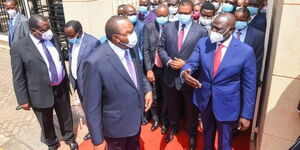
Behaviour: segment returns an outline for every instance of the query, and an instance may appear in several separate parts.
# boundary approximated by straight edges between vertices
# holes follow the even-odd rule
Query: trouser
[[[113,138],[105,137],[105,140],[107,144],[107,149],[110,150],[140,150],[139,137],[140,139],[140,131],[137,135],[129,137],[119,138]]]

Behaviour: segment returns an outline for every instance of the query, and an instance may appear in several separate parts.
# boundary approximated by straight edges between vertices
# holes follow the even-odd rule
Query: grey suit
[[[21,39],[28,35],[29,35],[29,29],[28,18],[24,16],[21,14],[19,14],[16,19],[14,25],[14,29],[12,41],[11,42],[9,37],[9,44],[10,46],[12,45]],[[8,36],[10,37],[11,35]]]

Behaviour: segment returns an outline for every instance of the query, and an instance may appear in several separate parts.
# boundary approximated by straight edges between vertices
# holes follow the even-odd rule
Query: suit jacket
[[[73,88],[74,89],[75,89],[79,88],[81,93],[80,92],[81,96],[83,93],[82,88],[83,90],[82,75],[82,65],[83,61],[87,58],[98,45],[100,45],[100,42],[94,37],[86,33],[84,33],[84,34],[81,45],[79,51],[77,62],[77,79],[78,87],[75,86],[75,80],[73,76],[72,77],[71,69],[72,57],[71,57],[72,52],[72,48],[70,48],[69,55],[70,61],[69,59],[70,64],[69,66],[70,74],[69,79],[70,77],[71,84]]]
[[[202,26],[196,23],[192,22],[192,24],[190,28],[182,46],[182,48],[179,53],[178,50],[178,36],[179,22],[177,21],[175,22],[171,22],[165,25],[161,38],[161,41],[158,48],[159,54],[164,65],[164,75],[163,79],[165,83],[168,87],[172,87],[177,86],[175,87],[179,90],[182,86],[180,76],[180,70],[174,70],[170,67],[167,65],[168,61],[172,59],[179,58],[184,60],[188,60],[193,51],[193,50],[197,43],[200,38],[208,36],[207,35],[207,30]],[[189,87],[185,86],[184,84],[184,89]]]
[[[214,54],[216,48],[216,44],[212,44],[209,38],[204,38],[200,39],[191,56],[182,69],[182,71],[189,69],[191,69],[193,73],[197,67],[198,68],[199,76],[198,80],[203,86],[194,90],[193,98],[193,102],[199,109],[202,113],[206,109],[211,99],[214,114],[218,121],[236,121],[240,117],[248,119],[252,119],[255,101],[256,91],[256,64],[255,55],[252,48],[249,46],[232,37],[232,39],[214,78],[212,74],[213,70]]]
[[[257,79],[261,78],[260,77],[262,64],[264,53],[264,33],[254,28],[255,27],[248,26],[246,36],[244,42],[245,43],[252,47],[256,56],[256,61]]]
[[[19,105],[21,105],[29,102],[33,108],[51,108],[54,104],[54,97],[52,88],[50,82],[49,77],[48,68],[42,56],[33,42],[29,35],[28,35],[14,44],[11,48],[10,52],[11,56],[11,60],[13,79],[13,83],[16,96]],[[69,86],[65,64],[62,56],[61,47],[58,37],[55,35],[51,41],[56,48],[60,56],[63,68],[65,72],[65,82],[61,83],[65,86],[64,92],[69,92]]]
[[[156,51],[160,42],[160,27],[158,23],[157,22],[154,22],[146,24],[144,34],[144,61],[145,69],[148,70],[152,70],[154,66],[155,57]]]
[[[14,28],[13,37],[11,42],[9,37],[9,42],[10,46],[23,38],[24,38],[24,37],[29,35],[29,27],[28,18],[27,18],[21,14],[19,14],[16,19],[15,21]],[[10,35],[9,36],[10,38]]]
[[[152,90],[150,84],[144,75],[140,65],[138,57],[133,49],[130,49],[132,59],[135,66],[138,84],[138,89],[135,85],[118,56],[113,50],[107,42],[98,47],[86,60],[83,65],[83,75],[84,91],[83,100],[87,121],[93,144],[98,144],[102,143],[104,139],[103,137],[118,138],[133,136],[139,133],[144,110],[144,94],[147,92]]]
[[[138,42],[134,48],[134,49],[140,60],[143,60],[143,54],[142,49],[143,51],[143,40],[144,42],[143,38],[144,28],[145,24],[141,21],[137,20],[137,21],[134,25],[134,30],[136,33],[138,38]]]
[[[139,20],[144,22],[146,24],[151,22],[155,22],[156,18],[156,16],[155,12],[151,11],[150,11],[148,15],[149,16],[147,16],[144,18],[143,18],[141,13],[138,13],[138,18]]]
[[[259,30],[264,33],[265,33],[266,29],[266,23],[267,25],[266,17],[266,13],[261,13],[259,12],[251,21],[249,24],[251,26]]]

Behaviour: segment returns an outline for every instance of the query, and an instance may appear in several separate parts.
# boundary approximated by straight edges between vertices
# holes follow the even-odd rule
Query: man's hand
[[[191,70],[189,69],[188,69],[182,73],[182,78],[184,79],[185,83],[194,88],[201,88],[202,84],[201,86],[200,82],[190,75]]]
[[[31,107],[29,103],[26,103],[22,105],[22,109],[25,110],[31,111],[30,110]]]
[[[94,146],[94,150],[106,150],[107,148],[106,149],[107,145],[105,141],[103,143],[98,145]]]
[[[240,118],[239,121],[239,123],[238,130],[243,131],[247,130],[249,128],[250,124],[250,120],[248,120],[244,118]]]
[[[147,93],[146,92],[145,99],[145,112],[149,111],[150,107],[151,108],[153,101],[152,91],[151,91]]]
[[[147,77],[148,81],[152,83],[155,82],[155,76],[153,71],[152,70],[148,70],[147,73]]]
[[[172,69],[177,70],[181,69],[184,65],[185,63],[185,61],[181,59],[175,57],[175,59],[171,61],[170,62],[169,64]]]

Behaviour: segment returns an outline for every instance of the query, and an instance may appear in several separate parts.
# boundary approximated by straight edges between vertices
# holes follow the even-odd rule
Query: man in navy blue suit
[[[256,62],[257,76],[257,80],[258,84],[260,83],[259,78],[260,78],[262,63],[264,52],[264,33],[258,30],[253,27],[248,25],[248,21],[250,20],[250,13],[248,9],[244,7],[238,9],[234,14],[237,21],[235,27],[236,29],[232,35],[242,42],[247,44],[252,47],[256,56]]]
[[[94,51],[86,60],[83,65],[83,100],[87,121],[89,131],[91,135],[92,142],[95,146],[95,150],[101,149],[104,139],[108,146],[108,150],[140,150],[139,141],[143,112],[149,110],[152,104],[152,91],[151,86],[144,75],[139,62],[138,56],[132,48],[137,44],[137,36],[134,30],[133,24],[124,16],[113,16],[106,22],[105,31],[108,41],[107,41],[97,48]]]
[[[82,77],[82,64],[83,62],[92,52],[100,43],[96,38],[84,32],[83,31],[81,23],[78,21],[72,20],[68,22],[67,22],[64,30],[69,42],[70,46],[69,56],[68,56],[70,64],[69,67],[69,73],[70,71],[69,78],[72,86],[74,90],[77,90],[77,92],[80,102],[82,103],[83,88]],[[90,139],[90,135],[88,133],[84,138],[84,140]]]
[[[251,21],[250,19],[249,24],[250,25],[259,30],[263,32],[264,34],[266,30],[266,13],[261,13],[260,10],[263,6],[264,3],[263,0],[249,0],[249,3],[247,7],[249,9],[251,17]]]
[[[234,32],[235,18],[232,14],[224,13],[214,19],[212,26],[212,31],[209,37],[200,39],[195,48],[193,53],[182,69],[181,76],[187,84],[195,88],[193,96],[193,102],[200,109],[203,124],[204,134],[204,150],[213,150],[215,141],[216,131],[218,131],[218,148],[224,150],[232,150],[232,138],[234,127],[238,125],[238,129],[243,131],[249,128],[254,109],[256,88],[256,70],[255,55],[252,48],[236,39],[232,34]],[[198,79],[193,78],[190,74],[196,73],[196,71],[200,73]]]

